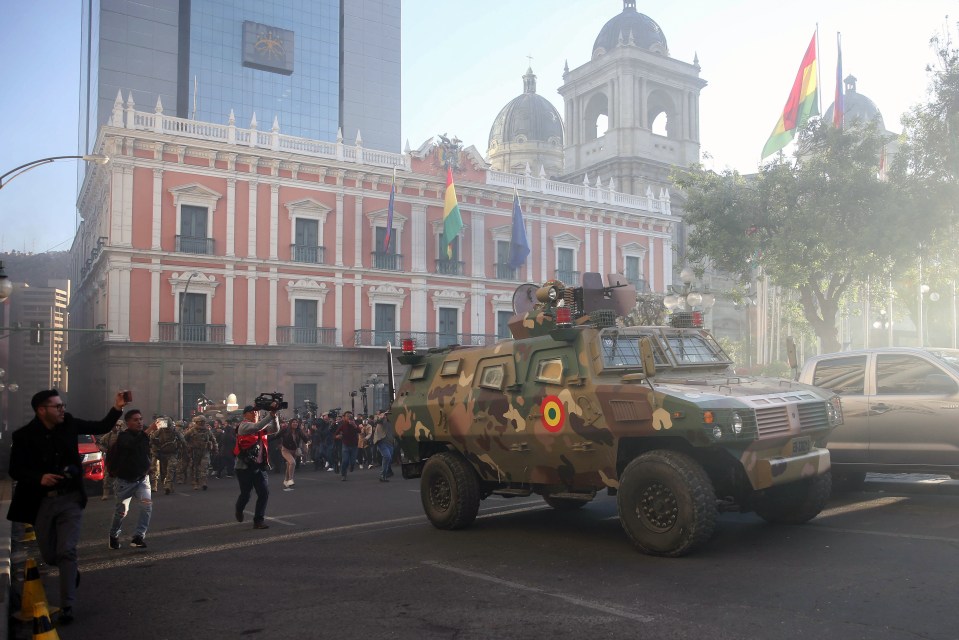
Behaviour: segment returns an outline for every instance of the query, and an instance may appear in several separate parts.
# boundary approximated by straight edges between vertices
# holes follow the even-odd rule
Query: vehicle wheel
[[[765,490],[760,492],[755,502],[755,512],[767,522],[786,524],[802,524],[816,517],[826,505],[831,493],[831,472],[818,476]]]
[[[454,453],[444,452],[430,457],[424,465],[421,478],[421,497],[425,513],[432,524],[439,529],[460,529],[468,526],[475,520],[479,506],[479,483],[476,474],[466,461]]]
[[[677,557],[688,554],[710,539],[713,533],[717,516],[715,493],[711,481],[702,467],[688,455],[676,451],[658,450],[643,454],[630,462],[621,475],[617,499],[620,520],[626,533],[639,550],[650,555]]]
[[[569,498],[558,498],[547,495],[543,498],[547,504],[554,509],[561,511],[570,511],[582,508],[584,506],[590,501],[588,500],[581,500]]]
[[[834,491],[840,492],[845,491],[861,491],[865,484],[866,472],[861,472],[853,471],[851,472],[838,472],[834,474],[832,486]]]

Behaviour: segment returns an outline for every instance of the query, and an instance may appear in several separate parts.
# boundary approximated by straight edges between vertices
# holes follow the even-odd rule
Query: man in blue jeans
[[[393,454],[394,432],[393,427],[385,411],[380,411],[377,416],[374,434],[374,444],[380,453],[382,460],[382,467],[379,480],[382,482],[389,482],[388,478],[393,475],[391,467]]]
[[[334,438],[340,441],[342,446],[342,452],[340,464],[341,474],[341,481],[347,480],[347,474],[351,467],[356,464],[360,430],[358,426],[354,421],[352,411],[345,411],[339,424],[336,430]]]
[[[276,417],[277,403],[273,402],[271,411],[265,413],[265,417],[257,422],[257,408],[248,404],[243,411],[243,420],[237,429],[237,455],[235,465],[235,472],[240,488],[240,494],[235,505],[235,517],[238,522],[244,522],[244,509],[250,498],[252,490],[256,490],[257,498],[254,512],[253,529],[266,529],[270,527],[264,521],[269,492],[267,471],[269,467],[268,436],[279,432],[279,425]]]
[[[109,535],[109,549],[120,549],[119,537],[122,523],[128,512],[131,501],[135,497],[140,505],[137,526],[130,545],[139,548],[146,548],[145,538],[152,515],[152,499],[150,478],[151,450],[150,436],[157,428],[157,422],[152,423],[149,428],[143,430],[143,416],[139,409],[131,409],[124,414],[126,429],[117,435],[116,441],[109,452],[107,461],[112,475],[116,477],[115,484],[116,506],[113,520]]]

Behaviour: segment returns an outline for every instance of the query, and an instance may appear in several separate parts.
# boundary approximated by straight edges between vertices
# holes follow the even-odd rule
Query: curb
[[[864,491],[881,492],[896,492],[929,495],[959,495],[959,480],[954,480],[946,476],[938,476],[915,474],[868,474],[864,487]]]

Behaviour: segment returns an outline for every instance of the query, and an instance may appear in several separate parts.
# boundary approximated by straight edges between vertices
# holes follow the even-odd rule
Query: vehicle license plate
[[[803,438],[797,438],[792,441],[792,453],[795,455],[808,453],[810,449],[811,445],[810,437],[805,437]]]

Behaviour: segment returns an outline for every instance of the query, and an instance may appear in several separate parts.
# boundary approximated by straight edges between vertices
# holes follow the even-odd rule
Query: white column
[[[471,215],[471,223],[470,230],[472,254],[472,263],[470,271],[466,274],[474,278],[487,278],[485,250],[485,218],[484,214],[474,211]]]
[[[592,252],[591,231],[588,223],[584,230],[584,244],[585,248],[584,263],[584,273],[592,271]]]
[[[664,276],[664,286],[661,291],[666,291],[669,284],[671,284],[673,269],[672,240],[668,238],[662,238],[663,247],[662,268]],[[656,244],[655,239],[651,239],[649,251],[649,267],[650,271],[649,278],[650,282],[654,281],[656,274]]]
[[[108,340],[123,340],[120,330],[120,307],[121,301],[119,268],[111,268],[108,272],[107,294],[108,302],[108,315],[107,328],[112,329],[114,333],[106,335]],[[125,300],[129,299],[128,294],[121,297]]]
[[[255,178],[251,178],[249,182],[249,212],[248,216],[249,230],[247,256],[251,258],[256,258],[257,208],[256,202],[257,188],[258,184]]]
[[[270,260],[278,260],[278,201],[279,183],[270,183],[271,195],[270,208]],[[273,330],[275,334],[275,325]]]
[[[269,278],[269,308],[268,345],[273,346],[277,344],[276,336],[277,314],[277,298],[278,282],[279,278],[277,274],[277,267],[271,267]]]
[[[362,218],[363,206],[363,199],[361,195],[357,194],[354,198],[354,262],[353,267],[359,269],[363,267],[363,252],[362,245],[363,235],[365,230]]]
[[[476,334],[486,334],[486,313],[487,315],[485,285],[482,283],[473,283],[471,287],[471,302],[470,307],[472,312],[471,333]]]
[[[152,207],[152,228],[151,249],[158,252],[161,248],[162,195],[162,185],[163,169],[153,169],[153,176]]]
[[[121,229],[122,221],[123,183],[123,166],[118,164],[113,167],[111,174],[110,215],[110,237],[109,242],[112,244],[122,244],[122,239]],[[178,229],[175,233],[179,233]]]
[[[354,278],[353,289],[354,296],[353,300],[354,304],[354,331],[362,329],[362,306],[361,308],[363,293],[363,278],[362,274],[356,274]]]
[[[615,271],[615,269],[608,270],[607,272],[605,258],[605,234],[603,229],[597,229],[597,251],[598,269],[601,275],[604,276],[604,282],[607,273],[611,273]]]
[[[119,306],[119,322],[118,329],[121,339],[129,341],[130,331],[130,295],[131,267],[128,266],[119,268],[119,291],[122,292],[122,299]]]
[[[343,211],[344,203],[344,197],[343,193],[336,193],[336,220],[335,243],[335,266],[340,267],[344,266],[343,257],[344,221],[344,215]]]
[[[418,203],[413,203],[411,208],[412,228],[412,240],[411,245],[412,249],[411,262],[411,271],[415,273],[426,273],[426,253],[429,242],[426,241],[427,235],[427,221],[426,206]]]
[[[226,240],[225,255],[232,258],[235,254],[235,237],[236,193],[236,178],[228,178],[227,183],[226,206]]]
[[[334,301],[335,327],[337,328],[335,342],[336,346],[343,347],[343,337],[342,333],[343,321],[343,272],[337,272],[334,277]]]
[[[158,327],[160,315],[160,281],[161,269],[159,259],[153,259],[151,262],[151,290],[150,313],[150,343],[159,341],[158,331]]]
[[[619,263],[618,258],[618,254],[617,233],[614,227],[610,229],[610,244],[609,263],[612,268],[611,271],[616,271]]]
[[[540,278],[533,280],[540,283],[545,282],[550,279],[547,260],[551,258],[552,248],[548,243],[547,238],[547,223],[545,217],[540,220],[540,244],[541,248],[540,273]]]
[[[235,278],[233,265],[227,265],[225,277],[225,344],[234,344],[233,330],[234,318],[234,282]]]
[[[410,316],[410,326],[412,332],[426,332],[428,323],[427,315],[428,311],[428,304],[426,280],[421,278],[414,278],[411,282],[411,292],[410,299],[411,303]]]
[[[247,284],[248,288],[247,305],[247,321],[248,329],[246,339],[246,345],[252,345],[256,344],[255,338],[256,306],[255,292],[256,272],[254,266],[248,267]]]

